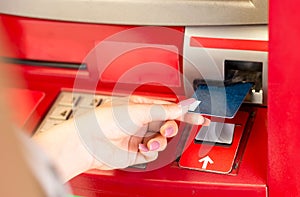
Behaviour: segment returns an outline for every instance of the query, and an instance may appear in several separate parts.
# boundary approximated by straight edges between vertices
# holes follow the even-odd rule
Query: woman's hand
[[[189,99],[177,104],[164,101],[135,96],[124,98],[116,98],[104,103],[99,107],[85,114],[79,115],[58,126],[46,132],[33,137],[49,154],[57,165],[66,181],[80,173],[92,168],[103,169],[112,169],[125,168],[132,165],[149,162],[154,160],[158,157],[158,152],[164,150],[167,145],[167,139],[176,135],[178,131],[176,120],[184,121],[193,124],[209,124],[209,120],[206,119],[199,114],[187,113],[189,105],[196,101],[193,99]]]
[[[175,136],[178,131],[178,127],[175,121],[177,119],[184,120],[193,124],[201,124],[205,122],[205,120],[200,114],[191,114],[187,115],[189,105],[195,101],[194,99],[186,100],[184,103],[176,104],[164,101],[151,99],[143,97],[131,96],[133,97],[113,100],[107,103],[105,103],[98,108],[96,112],[98,123],[100,129],[92,129],[96,132],[92,135],[102,136],[101,145],[106,147],[104,150],[96,145],[100,140],[94,143],[95,146],[92,146],[93,142],[84,140],[85,144],[91,152],[93,152],[96,159],[94,166],[97,167],[98,161],[110,168],[124,168],[132,165],[149,162],[154,160],[158,157],[158,152],[164,150],[167,145],[167,138]],[[85,139],[87,133],[80,132],[80,135]]]

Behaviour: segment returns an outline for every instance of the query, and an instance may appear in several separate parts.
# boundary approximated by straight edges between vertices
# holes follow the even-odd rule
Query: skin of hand
[[[132,165],[149,162],[156,159],[159,151],[163,151],[167,145],[167,139],[175,136],[179,130],[175,120],[182,121],[197,125],[208,125],[210,121],[199,114],[193,113],[187,113],[189,105],[196,100],[190,99],[178,104],[165,101],[136,96],[126,97],[126,98],[111,100],[102,104],[92,112],[87,113],[76,116],[62,124],[55,127],[46,132],[33,136],[33,138],[44,150],[52,159],[56,166],[64,181],[66,181],[81,173],[90,169],[99,169],[103,170],[110,169],[118,169],[125,168]]]

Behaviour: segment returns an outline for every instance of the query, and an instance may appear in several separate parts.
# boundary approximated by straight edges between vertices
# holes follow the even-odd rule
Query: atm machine
[[[21,74],[24,79],[25,86],[11,88],[12,97],[28,98],[28,103],[19,117],[19,124],[32,135],[38,132],[42,132],[70,118],[100,105],[108,99],[113,99],[134,94],[175,102],[192,97],[196,98],[200,103],[189,113],[200,113],[212,120],[210,126],[197,126],[179,122],[179,134],[169,141],[169,147],[160,154],[156,161],[144,165],[132,166],[125,169],[108,171],[92,170],[79,175],[69,182],[75,195],[82,196],[231,196],[268,196],[267,175],[267,159],[268,35],[268,0],[205,1],[199,0],[130,1],[107,1],[103,0],[87,1],[78,0],[54,1],[16,0],[0,3],[1,30],[11,48],[1,55],[3,62],[15,72]]]

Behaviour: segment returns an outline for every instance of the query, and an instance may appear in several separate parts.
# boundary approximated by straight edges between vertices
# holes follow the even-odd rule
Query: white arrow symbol
[[[213,164],[214,163],[212,159],[208,156],[205,157],[199,160],[200,163],[203,162],[202,169],[206,169],[208,164],[208,163]]]

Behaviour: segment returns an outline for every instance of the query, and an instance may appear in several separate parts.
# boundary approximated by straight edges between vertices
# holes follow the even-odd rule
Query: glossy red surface
[[[300,112],[300,86],[298,85],[300,69],[299,65],[300,59],[299,52],[300,38],[299,40],[300,30],[300,23],[299,19],[300,15],[299,8],[300,4],[297,0],[288,1],[272,0],[270,4],[270,27],[269,80],[269,101],[268,138],[268,153],[269,157],[268,164],[268,184],[270,196],[300,196],[300,183],[299,179],[300,175],[300,158],[298,149],[300,144],[300,126],[299,122]]]
[[[140,173],[117,170],[113,171],[100,171],[96,170],[85,173],[75,178],[70,182],[75,194],[86,196],[190,196],[266,196],[267,188],[267,108],[252,108],[256,113],[251,133],[245,149],[241,153],[243,155],[237,175],[222,175],[195,171],[179,168],[176,161],[158,170]],[[2,15],[1,19],[4,24],[4,29],[8,34],[8,40],[11,46],[11,51],[4,56],[20,58],[81,63],[96,43],[118,32],[134,28],[130,26],[118,26],[72,23],[40,20]],[[38,106],[32,118],[27,124],[26,128],[33,129],[43,117],[53,102],[60,90],[64,88],[72,89],[77,74],[77,70],[58,68],[52,68],[40,66],[6,64],[12,68],[12,72],[18,72],[25,80],[25,87],[31,90],[37,90],[45,93],[45,97]],[[181,70],[181,58],[183,37],[178,37],[181,33],[173,37],[165,37],[156,32],[156,27],[143,31],[132,37],[128,37],[129,41],[153,44],[165,44],[177,47],[178,51],[179,70]],[[174,91],[168,87],[146,86],[137,88],[140,93],[157,97],[167,98],[174,97]],[[94,82],[94,69],[88,66],[88,69],[80,73],[79,76],[87,87]],[[114,84],[105,84],[105,88],[97,86],[96,91],[103,91],[108,92],[112,89]],[[176,69],[176,58],[172,58],[172,65]],[[183,32],[185,28],[175,27],[176,31]],[[160,60],[170,61],[164,57]],[[129,88],[125,83],[124,87]]]
[[[49,86],[49,81],[56,81],[61,84],[60,87],[73,87],[75,78],[81,89],[86,89],[112,91],[116,83],[117,77],[110,78],[112,75],[130,78],[134,75],[136,79],[133,78],[133,83],[137,84],[141,79],[148,78],[143,82],[143,86],[130,85],[126,84],[119,88],[128,90],[137,89],[142,92],[163,93],[169,93],[180,91],[179,86],[181,86],[181,60],[184,28],[180,27],[174,27],[170,28],[162,27],[153,27],[149,26],[145,27],[106,25],[92,24],[80,24],[76,23],[41,20],[5,15],[1,15],[1,21],[4,28],[1,28],[2,34],[6,35],[10,48],[3,56],[23,59],[75,63],[79,64],[83,63],[87,63],[87,70],[80,71],[69,69],[29,66],[19,68],[29,84],[34,88],[42,83],[46,86]],[[130,43],[136,43],[137,47],[128,52],[122,50],[115,54],[116,49],[110,51],[102,47],[106,43],[117,43],[122,43],[126,46]],[[154,72],[150,78],[144,74],[137,76],[132,67],[132,63],[139,63],[141,69],[145,71],[145,68]],[[161,83],[160,87],[152,88],[148,82],[152,82]],[[165,69],[161,71],[155,67],[158,65],[165,65]],[[126,68],[131,71],[129,76],[127,71],[125,76],[123,68]],[[164,80],[172,73],[172,81]],[[145,64],[155,61],[156,65]],[[98,78],[105,80],[98,84]],[[170,68],[173,72],[163,72]],[[167,89],[171,86],[174,86],[173,90]],[[154,69],[149,69],[150,65]]]
[[[12,118],[15,123],[20,127],[23,127],[29,120],[32,115],[41,101],[42,101],[44,97],[44,93],[39,91],[32,91],[27,89],[17,88],[10,88],[6,90],[5,95],[6,98],[8,102],[9,106],[12,110]],[[25,105],[23,104],[26,103]]]
[[[192,37],[190,41],[190,46],[199,47],[211,48],[228,49],[246,50],[263,51],[268,51],[268,41],[249,40],[231,39],[225,38],[227,39],[218,38],[214,38],[196,37]]]
[[[237,125],[234,129],[234,134],[232,142],[230,146],[202,143],[195,143],[193,142],[198,132],[194,134],[190,134],[189,139],[192,143],[189,143],[189,145],[181,156],[179,163],[179,166],[183,168],[192,169],[203,171],[214,172],[222,174],[227,174],[231,173],[233,169],[234,163],[242,137],[245,130],[245,126],[250,115],[246,112],[239,111],[235,118],[231,119],[225,120],[225,123],[231,123]],[[208,156],[211,160],[211,165],[207,165],[204,168],[204,162],[199,165],[199,160]]]

